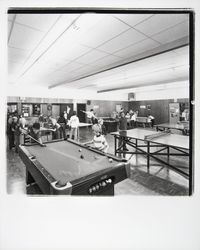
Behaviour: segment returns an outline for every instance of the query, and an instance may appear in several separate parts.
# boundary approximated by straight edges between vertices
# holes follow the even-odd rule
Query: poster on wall
[[[122,105],[121,104],[117,104],[116,107],[116,112],[118,112],[119,113],[122,107]]]

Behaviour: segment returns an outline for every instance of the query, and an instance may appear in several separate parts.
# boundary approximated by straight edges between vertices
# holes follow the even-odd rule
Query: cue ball
[[[82,159],[84,159],[84,156],[82,155],[79,157]]]
[[[111,163],[114,161],[110,158],[109,161]]]
[[[80,152],[83,150],[80,148],[79,151]]]

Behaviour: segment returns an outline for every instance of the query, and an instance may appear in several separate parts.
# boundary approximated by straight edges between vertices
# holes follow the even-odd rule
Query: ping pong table
[[[122,154],[124,158],[126,154],[136,155],[139,154],[145,155],[147,158],[147,171],[150,172],[150,158],[156,159],[156,161],[180,174],[186,178],[189,178],[189,174],[181,169],[175,166],[170,163],[170,156],[182,156],[189,157],[189,137],[184,135],[174,134],[143,129],[135,128],[136,129],[127,130],[116,132],[111,133],[114,137],[114,150],[115,155],[119,154],[121,156]],[[127,151],[126,145],[130,145],[131,149]],[[162,156],[162,158],[158,157]]]
[[[189,135],[189,123],[174,123],[176,124],[170,123],[164,123],[162,124],[156,124],[155,126],[157,131],[166,131],[177,130],[181,131],[183,135]]]
[[[147,127],[151,127],[151,121],[148,120],[148,117],[136,117],[136,121],[135,122],[137,127],[140,126],[144,127],[143,128]]]

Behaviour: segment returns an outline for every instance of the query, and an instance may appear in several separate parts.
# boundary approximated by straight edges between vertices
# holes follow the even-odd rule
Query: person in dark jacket
[[[11,125],[11,128],[14,133],[14,140],[15,148],[15,152],[18,153],[19,146],[20,142],[20,135],[21,133],[20,128],[19,117],[15,116],[13,117],[13,121]]]
[[[15,146],[14,143],[14,131],[12,129],[13,118],[12,115],[9,115],[7,122],[7,132],[6,130],[8,138],[8,144],[10,145],[8,145],[10,150]]]
[[[127,120],[125,116],[125,113],[123,112],[121,112],[119,120],[119,132],[122,131],[126,131],[127,129]],[[122,150],[127,151],[128,151],[127,147],[126,146],[126,142],[124,138],[124,140],[120,139],[119,138],[119,142],[118,147],[120,148],[121,146]]]
[[[60,137],[66,139],[66,124],[67,120],[65,119],[64,114],[61,114],[57,121],[57,122],[60,126],[59,131],[60,129]]]

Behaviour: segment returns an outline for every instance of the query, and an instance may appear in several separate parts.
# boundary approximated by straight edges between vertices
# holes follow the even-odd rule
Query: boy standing
[[[69,126],[71,127],[70,134],[70,138],[71,140],[73,135],[74,136],[74,140],[77,140],[78,129],[79,123],[79,119],[76,114],[76,111],[73,111],[73,115],[71,117],[69,121]]]

